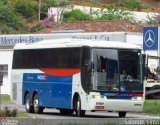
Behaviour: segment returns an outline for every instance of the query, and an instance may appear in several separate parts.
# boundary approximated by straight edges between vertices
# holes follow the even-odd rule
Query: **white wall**
[[[0,65],[8,65],[8,76],[4,76],[3,79],[3,86],[1,86],[1,94],[7,94],[11,95],[11,68],[12,64],[11,66],[12,62],[12,57],[13,51],[11,50],[6,50],[2,49],[4,50],[0,50]]]
[[[126,42],[129,43],[139,45],[143,50],[143,35],[144,34],[140,33],[135,34],[137,33],[133,34],[135,33],[131,34],[127,34],[126,38]]]

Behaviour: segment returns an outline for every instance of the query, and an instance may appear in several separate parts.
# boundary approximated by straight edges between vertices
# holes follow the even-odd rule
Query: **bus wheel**
[[[25,97],[25,106],[26,112],[31,113],[33,113],[33,106],[31,106],[30,96],[28,92],[27,95]]]
[[[38,114],[43,113],[43,109],[45,108],[39,106],[39,99],[38,94],[35,94],[33,100],[33,106],[34,112]]]
[[[81,110],[81,101],[79,96],[78,99],[76,102],[76,108],[75,112],[76,110],[76,114],[78,117],[82,117],[85,116],[85,110]]]
[[[126,116],[126,112],[118,112],[120,118],[124,118]]]

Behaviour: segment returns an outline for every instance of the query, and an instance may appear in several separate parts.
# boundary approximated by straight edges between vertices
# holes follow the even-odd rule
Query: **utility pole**
[[[41,0],[39,0],[39,4],[38,15],[38,19],[40,22],[41,15],[40,17],[41,11]]]

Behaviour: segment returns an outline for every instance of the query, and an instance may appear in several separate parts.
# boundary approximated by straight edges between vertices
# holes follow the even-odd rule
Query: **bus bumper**
[[[105,100],[102,99],[98,100],[93,100],[89,101],[91,102],[91,108],[90,106],[91,110],[108,111],[137,111],[135,112],[140,111],[144,110],[143,109],[144,101],[142,100],[140,101],[139,99],[138,101],[134,100],[135,101],[131,100],[123,100],[107,99]]]

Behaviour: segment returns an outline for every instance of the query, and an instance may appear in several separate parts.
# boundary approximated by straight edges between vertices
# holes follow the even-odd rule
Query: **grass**
[[[16,118],[31,118],[31,117],[28,113],[22,112],[18,112],[16,116]]]
[[[0,101],[2,104],[6,104],[11,103],[11,100],[9,95],[4,95],[0,94]],[[23,112],[17,112],[16,118],[29,118],[32,117],[28,115],[30,114]]]
[[[28,113],[22,112],[16,112],[16,115],[15,116],[6,114],[7,113],[3,110],[0,110],[0,117],[6,117],[11,118],[9,117],[16,118],[32,118]],[[10,110],[8,110],[8,112],[13,112]]]
[[[11,103],[11,100],[9,95],[4,95],[0,94],[0,102],[3,103]]]
[[[155,114],[160,115],[160,100],[153,100],[149,99],[151,100],[145,100],[144,106],[143,113],[151,114]]]

